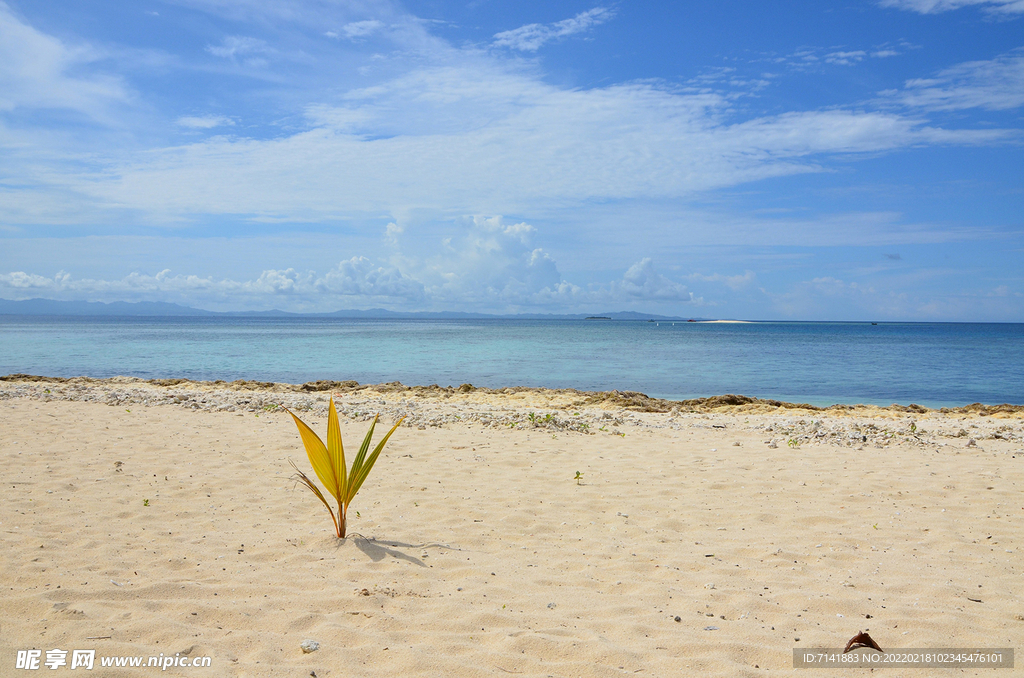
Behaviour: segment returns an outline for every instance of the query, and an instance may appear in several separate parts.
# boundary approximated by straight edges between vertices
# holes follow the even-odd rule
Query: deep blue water
[[[0,374],[25,373],[53,376],[136,376],[145,378],[244,379],[298,383],[320,379],[355,380],[364,383],[400,381],[408,385],[444,385],[572,387],[585,390],[635,390],[657,397],[681,399],[729,393],[826,405],[835,403],[918,404],[933,407],[965,405],[974,402],[1024,404],[1024,324],[880,323],[783,323],[713,324],[677,322],[510,320],[381,320],[302,318],[122,318],[0,316]]]

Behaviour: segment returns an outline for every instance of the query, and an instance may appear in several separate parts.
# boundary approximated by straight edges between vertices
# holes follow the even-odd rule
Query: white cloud
[[[397,244],[399,238],[404,231],[404,227],[394,222],[389,222],[385,228],[385,240],[392,244]]]
[[[384,27],[384,23],[378,20],[363,20],[365,21],[352,22],[347,24],[342,27],[342,32],[346,38],[352,39],[366,37],[378,31]]]
[[[244,56],[248,54],[264,54],[273,51],[266,41],[258,38],[252,38],[244,36],[237,36],[229,35],[224,38],[219,45],[211,45],[207,46],[206,50],[215,56],[220,56],[224,58],[233,58],[237,56]]]
[[[991,60],[966,62],[940,72],[932,78],[909,80],[902,92],[885,92],[889,97],[893,97],[904,105],[934,111],[980,108],[988,110],[1006,110],[1024,106],[1024,49],[1019,48]]]
[[[742,275],[738,275],[728,276],[716,273],[711,275],[695,274],[688,275],[687,279],[695,281],[719,283],[723,284],[735,291],[747,287],[755,281],[756,276],[753,271],[748,270]]]
[[[499,300],[509,303],[524,303],[534,295],[557,288],[563,281],[555,263],[547,253],[531,244],[536,230],[530,225],[522,222],[509,224],[500,216],[488,217],[478,215],[466,220],[461,233],[445,240],[445,247],[439,254],[426,260],[419,270],[422,278],[428,280],[428,290],[433,297],[445,300],[481,303]]]
[[[940,13],[969,6],[980,6],[988,12],[994,14],[1003,14],[1007,15],[1024,13],[1024,0],[880,0],[880,6],[913,11],[924,14]]]
[[[967,321],[1016,321],[1020,316],[1020,293],[1012,291],[1009,286],[983,287],[976,289],[965,288],[961,280],[953,292],[944,292],[939,289],[930,289],[923,295],[916,293],[901,280],[885,280],[864,284],[828,276],[822,276],[796,283],[785,292],[777,293],[761,290],[772,303],[776,311],[784,316],[799,318],[813,317],[824,320],[869,319],[881,319],[930,321],[957,318]]]
[[[320,106],[307,109],[313,129],[272,139],[217,138],[134,157],[110,169],[112,180],[83,182],[75,188],[106,203],[160,215],[233,214],[300,220],[334,218],[422,209],[448,214],[543,212],[553,206],[572,206],[589,199],[674,198],[769,177],[819,171],[818,159],[826,154],[876,152],[921,144],[994,142],[1007,138],[1005,130],[940,130],[894,113],[833,110],[796,112],[728,124],[729,99],[715,94],[678,93],[641,83],[586,90],[562,90],[521,73],[480,66],[421,70],[381,86],[350,92],[347,108]]]
[[[88,45],[69,46],[57,38],[42,33],[19,20],[5,3],[0,0],[0,111],[9,111],[19,108],[55,108],[76,110],[97,119],[108,118],[110,105],[128,102],[130,96],[119,77],[97,74],[82,76],[70,74],[77,68],[100,60],[105,55]]]
[[[267,309],[275,307],[304,308],[326,311],[363,304],[382,303],[401,306],[421,303],[424,298],[423,286],[392,267],[375,266],[365,257],[351,257],[319,277],[312,271],[298,272],[291,268],[280,270],[264,270],[256,280],[242,281],[192,275],[170,275],[168,268],[154,275],[135,272],[116,280],[77,278],[63,271],[51,278],[19,271],[0,274],[0,294],[1,298],[26,299],[42,295],[50,298],[101,301],[129,300],[166,301],[210,307],[224,305],[232,310],[242,307]]]
[[[670,280],[656,271],[651,259],[645,258],[629,267],[622,280],[612,284],[612,295],[619,293],[628,297],[649,300],[668,300],[678,302],[693,302],[694,298],[692,293],[687,290],[686,286]]]
[[[839,65],[851,65],[861,62],[867,55],[866,51],[860,50],[854,51],[838,51],[826,54],[824,58],[826,62]]]
[[[23,299],[37,297],[99,301],[166,301],[213,309],[237,310],[242,308],[327,311],[370,306],[383,306],[398,309],[456,309],[498,312],[531,309],[567,312],[588,308],[663,306],[673,308],[681,304],[701,303],[682,283],[660,274],[649,257],[630,265],[622,276],[583,286],[564,279],[551,255],[535,244],[536,230],[525,222],[510,222],[500,216],[478,216],[460,219],[455,232],[432,248],[421,241],[408,243],[411,255],[395,249],[390,263],[375,262],[366,256],[350,256],[323,273],[293,268],[265,268],[253,279],[236,279],[173,273],[167,268],[154,275],[134,271],[120,279],[80,278],[63,271],[51,278],[22,270],[0,275],[0,298]],[[752,274],[745,276],[700,278],[739,288]]]
[[[77,278],[63,271],[50,278],[20,270],[0,275],[0,298],[23,299],[38,297],[95,301],[166,301],[208,308],[238,308],[329,311],[380,304],[396,309],[453,308],[501,311],[525,307],[569,311],[588,305],[613,304],[617,305],[699,303],[685,286],[658,273],[649,258],[632,265],[620,279],[586,289],[563,280],[549,254],[528,244],[533,230],[526,224],[505,224],[500,217],[474,219],[467,233],[447,253],[423,260],[408,259],[406,263],[419,271],[419,277],[407,275],[397,267],[376,264],[360,255],[343,261],[324,274],[290,268],[264,270],[254,281],[176,274],[167,269],[153,275],[135,272],[116,280]]]
[[[222,116],[184,116],[177,119],[176,123],[180,126],[195,129],[209,129],[221,126],[230,126],[236,124],[232,119]]]
[[[613,18],[616,13],[613,9],[599,7],[579,13],[575,17],[550,24],[530,24],[511,30],[495,34],[493,45],[499,47],[509,47],[517,50],[535,52],[545,43],[555,39],[584,32]]]
[[[434,53],[443,54],[452,50],[446,42],[431,35],[427,29],[427,23],[410,14],[401,3],[388,0],[166,0],[242,24],[270,26],[277,28],[294,27],[336,39],[344,37],[351,40],[367,36],[385,27],[389,30],[382,32],[403,50],[420,55]],[[230,44],[214,47],[230,49]]]
[[[388,299],[405,303],[422,301],[425,295],[422,284],[406,276],[398,268],[374,266],[370,260],[364,257],[353,257],[348,260],[340,262],[337,267],[315,282],[316,290],[327,294],[366,298],[375,300]]]

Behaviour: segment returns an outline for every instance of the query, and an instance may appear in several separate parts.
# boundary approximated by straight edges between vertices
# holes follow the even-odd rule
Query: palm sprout
[[[401,417],[367,457],[375,425],[380,415],[375,416],[350,469],[346,472],[346,464],[338,417],[332,396],[329,408],[327,446],[314,431],[293,413],[285,408],[295,421],[312,467],[316,475],[337,503],[337,515],[317,485],[292,462],[300,481],[310,489],[327,508],[333,520],[338,538],[346,538],[346,521],[349,505],[362,485],[391,435],[403,421]]]

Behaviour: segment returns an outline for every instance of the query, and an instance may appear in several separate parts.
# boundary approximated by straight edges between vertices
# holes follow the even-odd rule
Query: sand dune
[[[212,668],[168,672],[233,676],[452,676],[791,675],[793,647],[839,646],[865,628],[882,647],[1013,647],[1024,634],[1024,590],[1019,554],[1024,546],[1024,421],[1018,411],[991,416],[864,410],[857,415],[803,411],[637,412],[597,404],[576,416],[571,404],[494,394],[476,401],[360,391],[339,396],[345,440],[354,448],[370,411],[417,411],[420,418],[399,429],[353,505],[349,539],[338,541],[324,507],[292,479],[288,458],[308,466],[294,425],[285,413],[265,409],[278,394],[267,390],[256,411],[190,411],[187,400],[110,399],[110,385],[84,385],[72,394],[65,385],[16,383],[0,388],[2,579],[0,654],[8,676],[18,649],[95,649],[98,656],[208,655]],[[302,416],[323,436],[327,393],[313,393]],[[299,647],[306,638],[319,642],[320,650],[306,655]],[[139,675],[139,669],[105,669],[99,675]]]

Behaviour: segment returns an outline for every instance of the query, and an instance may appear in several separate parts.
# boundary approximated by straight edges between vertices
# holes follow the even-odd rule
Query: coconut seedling
[[[291,411],[284,408],[293,418],[297,426],[311,465],[316,475],[337,504],[337,515],[317,485],[292,462],[297,474],[297,479],[310,489],[327,508],[333,520],[338,538],[346,538],[346,518],[349,506],[365,480],[388,440],[404,419],[399,419],[368,456],[369,447],[379,415],[375,416],[350,469],[346,470],[346,463],[337,411],[332,396],[329,407],[327,445],[323,442],[315,432]]]

